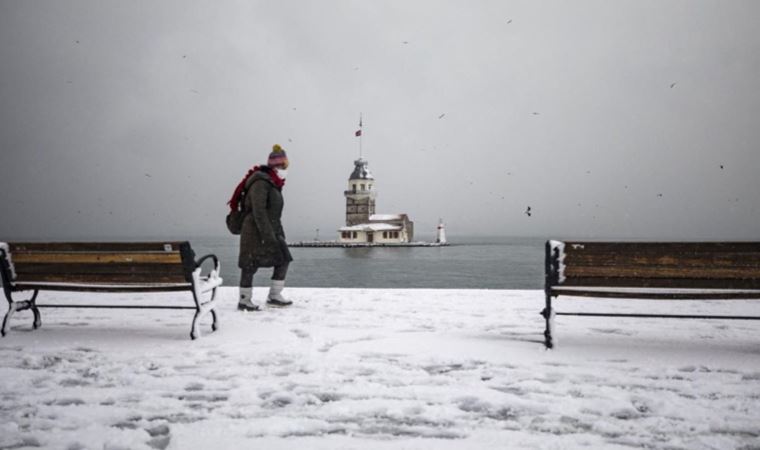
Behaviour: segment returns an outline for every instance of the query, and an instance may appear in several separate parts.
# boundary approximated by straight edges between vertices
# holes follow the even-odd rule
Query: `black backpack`
[[[245,210],[245,198],[247,194],[247,190],[243,190],[238,204],[235,209],[227,214],[226,219],[226,225],[229,231],[234,235],[239,235],[241,234],[243,222],[246,214],[250,212]],[[243,210],[240,209],[241,205],[243,205]]]

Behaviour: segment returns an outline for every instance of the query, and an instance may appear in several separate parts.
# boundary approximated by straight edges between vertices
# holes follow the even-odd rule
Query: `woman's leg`
[[[286,277],[289,265],[289,262],[286,262],[281,265],[277,266],[275,266],[273,271],[273,275],[271,279],[274,280],[284,281]]]
[[[253,279],[255,272],[256,274],[257,268],[255,267],[241,269],[240,284],[240,288],[252,288],[253,284]]]
[[[292,304],[292,302],[284,298],[281,293],[284,288],[284,281],[288,270],[289,262],[283,264],[275,267],[273,272],[272,281],[268,297],[267,304],[271,306],[288,306]]]
[[[240,310],[251,311],[258,310],[259,306],[252,302],[252,293],[253,277],[257,268],[254,267],[250,268],[245,268],[241,270],[238,309]]]

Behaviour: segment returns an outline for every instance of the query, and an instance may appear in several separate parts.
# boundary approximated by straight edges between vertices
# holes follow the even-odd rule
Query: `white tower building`
[[[360,158],[354,162],[355,167],[349,178],[348,189],[344,193],[346,200],[346,225],[338,230],[340,234],[339,242],[343,243],[366,244],[397,244],[413,242],[413,223],[406,214],[375,214],[375,200],[377,193],[374,184],[375,180],[368,168],[368,162]]]

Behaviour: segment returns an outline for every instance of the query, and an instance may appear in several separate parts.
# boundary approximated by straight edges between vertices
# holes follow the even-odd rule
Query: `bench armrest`
[[[206,259],[212,259],[214,264],[214,269],[218,274],[220,269],[220,264],[218,259],[216,255],[212,254],[207,254],[199,259],[195,262],[196,268],[200,267]]]
[[[202,257],[195,262],[196,266],[195,270],[193,272],[193,283],[196,296],[222,285],[223,280],[220,276],[220,260],[213,254],[209,254]],[[207,276],[201,276],[201,266],[208,259],[212,260],[215,266]]]

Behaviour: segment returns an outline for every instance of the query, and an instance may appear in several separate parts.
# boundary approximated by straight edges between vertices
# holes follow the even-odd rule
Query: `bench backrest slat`
[[[190,282],[190,273],[193,268],[194,255],[187,242],[122,243],[98,243],[9,243],[12,262],[16,276],[14,283],[18,285],[41,283],[65,283],[130,285],[157,284],[185,284]]]
[[[562,251],[562,260],[553,265],[561,268],[561,275],[554,278],[554,285],[579,286],[683,288],[760,289],[760,243],[756,242],[681,242],[677,243],[639,242],[565,242]]]
[[[71,264],[100,264],[119,263],[142,264],[148,263],[161,264],[181,264],[182,260],[181,255],[177,252],[168,252],[164,253],[154,252],[124,252],[120,253],[108,252],[16,252],[12,254],[12,259],[16,267],[18,272],[23,264],[28,263]]]
[[[172,241],[168,242],[45,242],[24,243],[18,242],[8,244],[12,253],[23,251],[62,252],[97,252],[101,251],[112,252],[141,252],[158,251],[162,252],[166,251],[168,245],[171,251],[179,251],[180,247],[188,242],[180,241]]]
[[[119,263],[99,264],[77,263],[58,264],[54,263],[26,263],[19,265],[20,269],[17,273],[26,275],[45,274],[64,274],[68,273],[81,274],[121,274],[125,273],[144,274],[179,275],[183,275],[183,269],[181,265],[175,264],[167,264],[147,263],[141,264]]]
[[[41,283],[79,283],[86,284],[90,283],[105,284],[187,284],[184,275],[159,275],[133,274],[125,273],[123,274],[45,274],[31,275],[19,274],[16,281],[18,285]]]

